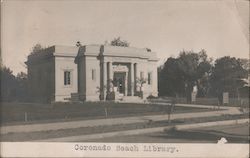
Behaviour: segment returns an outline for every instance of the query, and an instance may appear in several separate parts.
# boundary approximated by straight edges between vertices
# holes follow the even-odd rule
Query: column
[[[126,72],[125,79],[124,83],[125,81],[125,88],[124,86],[125,90],[125,94],[123,95],[127,96],[128,92],[128,72]]]
[[[107,78],[108,82],[108,91],[110,92],[113,90],[111,89],[113,85],[112,86],[113,75],[113,71],[112,62],[108,62],[108,80]]]
[[[131,76],[130,82],[131,80],[130,86],[131,86],[130,90],[131,88],[131,96],[134,96],[134,82],[135,84],[134,77],[134,63],[131,63],[130,70],[130,75],[131,73],[130,77]]]
[[[137,63],[135,63],[134,66],[134,94],[136,95],[138,94],[135,94],[137,90]]]
[[[113,83],[113,74],[114,76],[113,71],[113,65],[111,61],[110,64],[110,81],[112,81],[111,83],[112,87],[111,85],[112,89],[113,92],[113,85],[114,87]]]
[[[103,62],[103,67],[102,71],[103,69],[102,75],[103,73],[103,82],[102,80],[103,84],[102,86],[104,87],[102,87],[103,91],[103,100],[106,100],[106,96],[107,86],[107,63],[105,62]]]

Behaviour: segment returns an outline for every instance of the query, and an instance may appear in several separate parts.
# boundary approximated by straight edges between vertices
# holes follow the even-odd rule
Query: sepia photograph
[[[1,85],[0,98],[0,157],[220,157],[245,158],[249,157],[249,144],[250,140],[249,127],[250,69],[249,26],[249,0],[95,0],[1,0],[1,28],[0,81]]]

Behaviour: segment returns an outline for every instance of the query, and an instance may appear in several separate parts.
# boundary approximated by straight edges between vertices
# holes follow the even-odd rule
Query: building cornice
[[[40,52],[40,53],[29,55],[26,64],[30,63],[35,62],[38,60],[49,59],[47,58],[58,57],[63,57],[76,58],[76,59],[83,56],[100,57],[100,58],[111,57],[132,58],[151,61],[156,61],[160,60],[157,57],[155,52],[147,51],[147,49],[143,49],[132,47],[121,47],[117,46],[97,45],[87,45],[79,47],[73,46],[68,46],[56,45],[45,49]]]

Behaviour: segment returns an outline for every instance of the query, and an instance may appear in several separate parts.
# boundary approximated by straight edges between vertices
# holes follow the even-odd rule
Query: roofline
[[[115,46],[109,45],[94,44],[90,44],[88,45],[84,45],[79,48],[77,46],[61,45],[54,45],[44,49],[44,50],[41,51],[41,53],[31,54],[29,55],[27,60],[25,63],[26,65],[30,62],[47,58],[56,57],[74,57],[76,58],[82,56],[106,56],[125,57],[132,58],[145,59],[151,61],[159,61],[159,58],[156,57],[156,52],[151,51],[147,51],[147,49],[146,48],[126,47]],[[112,47],[120,49],[129,49],[130,51],[137,50],[139,55],[130,56],[122,54],[123,53],[117,54],[110,53],[106,52],[105,54],[105,47],[108,48],[112,48]],[[98,48],[98,52],[92,54],[80,49],[81,48],[86,48],[89,46],[97,47]],[[59,51],[64,50],[62,47],[69,48],[69,50],[65,50],[66,52],[61,52]],[[155,54],[151,58],[149,54],[143,54],[143,52],[148,53],[150,53]],[[65,53],[68,51],[72,53]]]

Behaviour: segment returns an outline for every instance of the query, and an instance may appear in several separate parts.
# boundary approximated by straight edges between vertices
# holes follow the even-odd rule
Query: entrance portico
[[[136,98],[141,99],[145,99],[150,95],[154,96],[158,96],[157,83],[157,62],[158,60],[154,52],[150,52],[146,49],[142,49],[126,47],[122,47],[102,45],[88,45],[80,47],[78,54],[76,58],[76,62],[78,66],[78,84],[78,91],[80,100],[87,101],[109,100],[126,99]]]
[[[105,87],[107,88],[101,88],[103,89],[102,93],[103,95],[102,99],[106,99],[108,94],[112,93],[112,92],[121,96],[134,96],[136,93],[136,63],[129,62],[123,61],[124,62],[118,61],[120,62],[112,61],[102,62],[103,78],[101,86]]]

